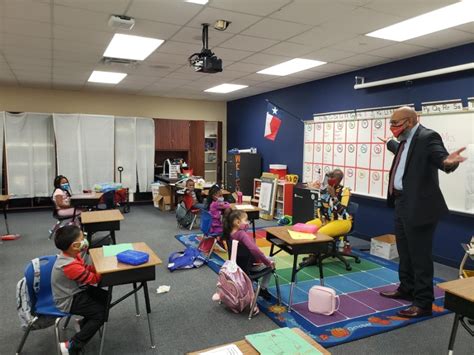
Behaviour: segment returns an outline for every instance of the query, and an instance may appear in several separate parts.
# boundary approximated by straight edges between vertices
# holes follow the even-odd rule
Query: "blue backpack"
[[[184,252],[175,252],[170,255],[169,258],[168,268],[171,272],[177,270],[182,269],[186,269],[197,268],[205,264],[206,260],[197,249],[188,246]]]

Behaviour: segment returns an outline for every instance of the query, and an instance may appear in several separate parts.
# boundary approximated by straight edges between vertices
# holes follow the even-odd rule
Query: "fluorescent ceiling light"
[[[104,57],[120,58],[134,60],[144,60],[164,42],[164,40],[145,37],[120,34],[115,34],[104,53]]]
[[[222,84],[217,86],[204,90],[205,92],[220,93],[227,93],[242,89],[248,87],[247,85],[229,84]]]
[[[197,4],[204,5],[209,1],[207,0],[185,0],[186,2],[193,3]]]
[[[276,75],[280,76],[284,76],[308,69],[325,64],[325,62],[314,60],[296,58],[276,65],[257,72],[259,74]]]
[[[111,84],[116,84],[123,80],[127,75],[126,73],[111,72],[97,71],[93,71],[91,75],[88,80],[90,82],[102,83]]]
[[[367,36],[374,37],[401,42],[428,34],[474,21],[474,0],[466,0],[432,11],[427,13],[375,31],[365,35]]]

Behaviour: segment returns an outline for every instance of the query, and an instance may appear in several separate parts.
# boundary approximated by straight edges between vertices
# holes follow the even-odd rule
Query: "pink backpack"
[[[226,305],[229,309],[235,313],[239,313],[251,305],[254,296],[254,292],[252,282],[244,272],[236,263],[238,241],[233,241],[232,248],[231,259],[226,261],[220,270],[218,277],[216,295],[212,297],[215,298]]]

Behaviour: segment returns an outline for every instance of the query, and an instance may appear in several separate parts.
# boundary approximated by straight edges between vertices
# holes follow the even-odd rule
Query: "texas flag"
[[[265,129],[264,137],[272,141],[276,140],[275,139],[281,124],[281,119],[278,117],[279,111],[275,106],[269,103],[268,102],[267,106]]]

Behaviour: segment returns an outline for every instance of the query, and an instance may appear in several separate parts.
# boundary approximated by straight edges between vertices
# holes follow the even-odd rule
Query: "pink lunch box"
[[[326,315],[331,315],[338,310],[339,306],[339,296],[337,296],[335,290],[331,288],[322,286],[313,286],[309,291],[308,307],[309,311],[314,313]]]

